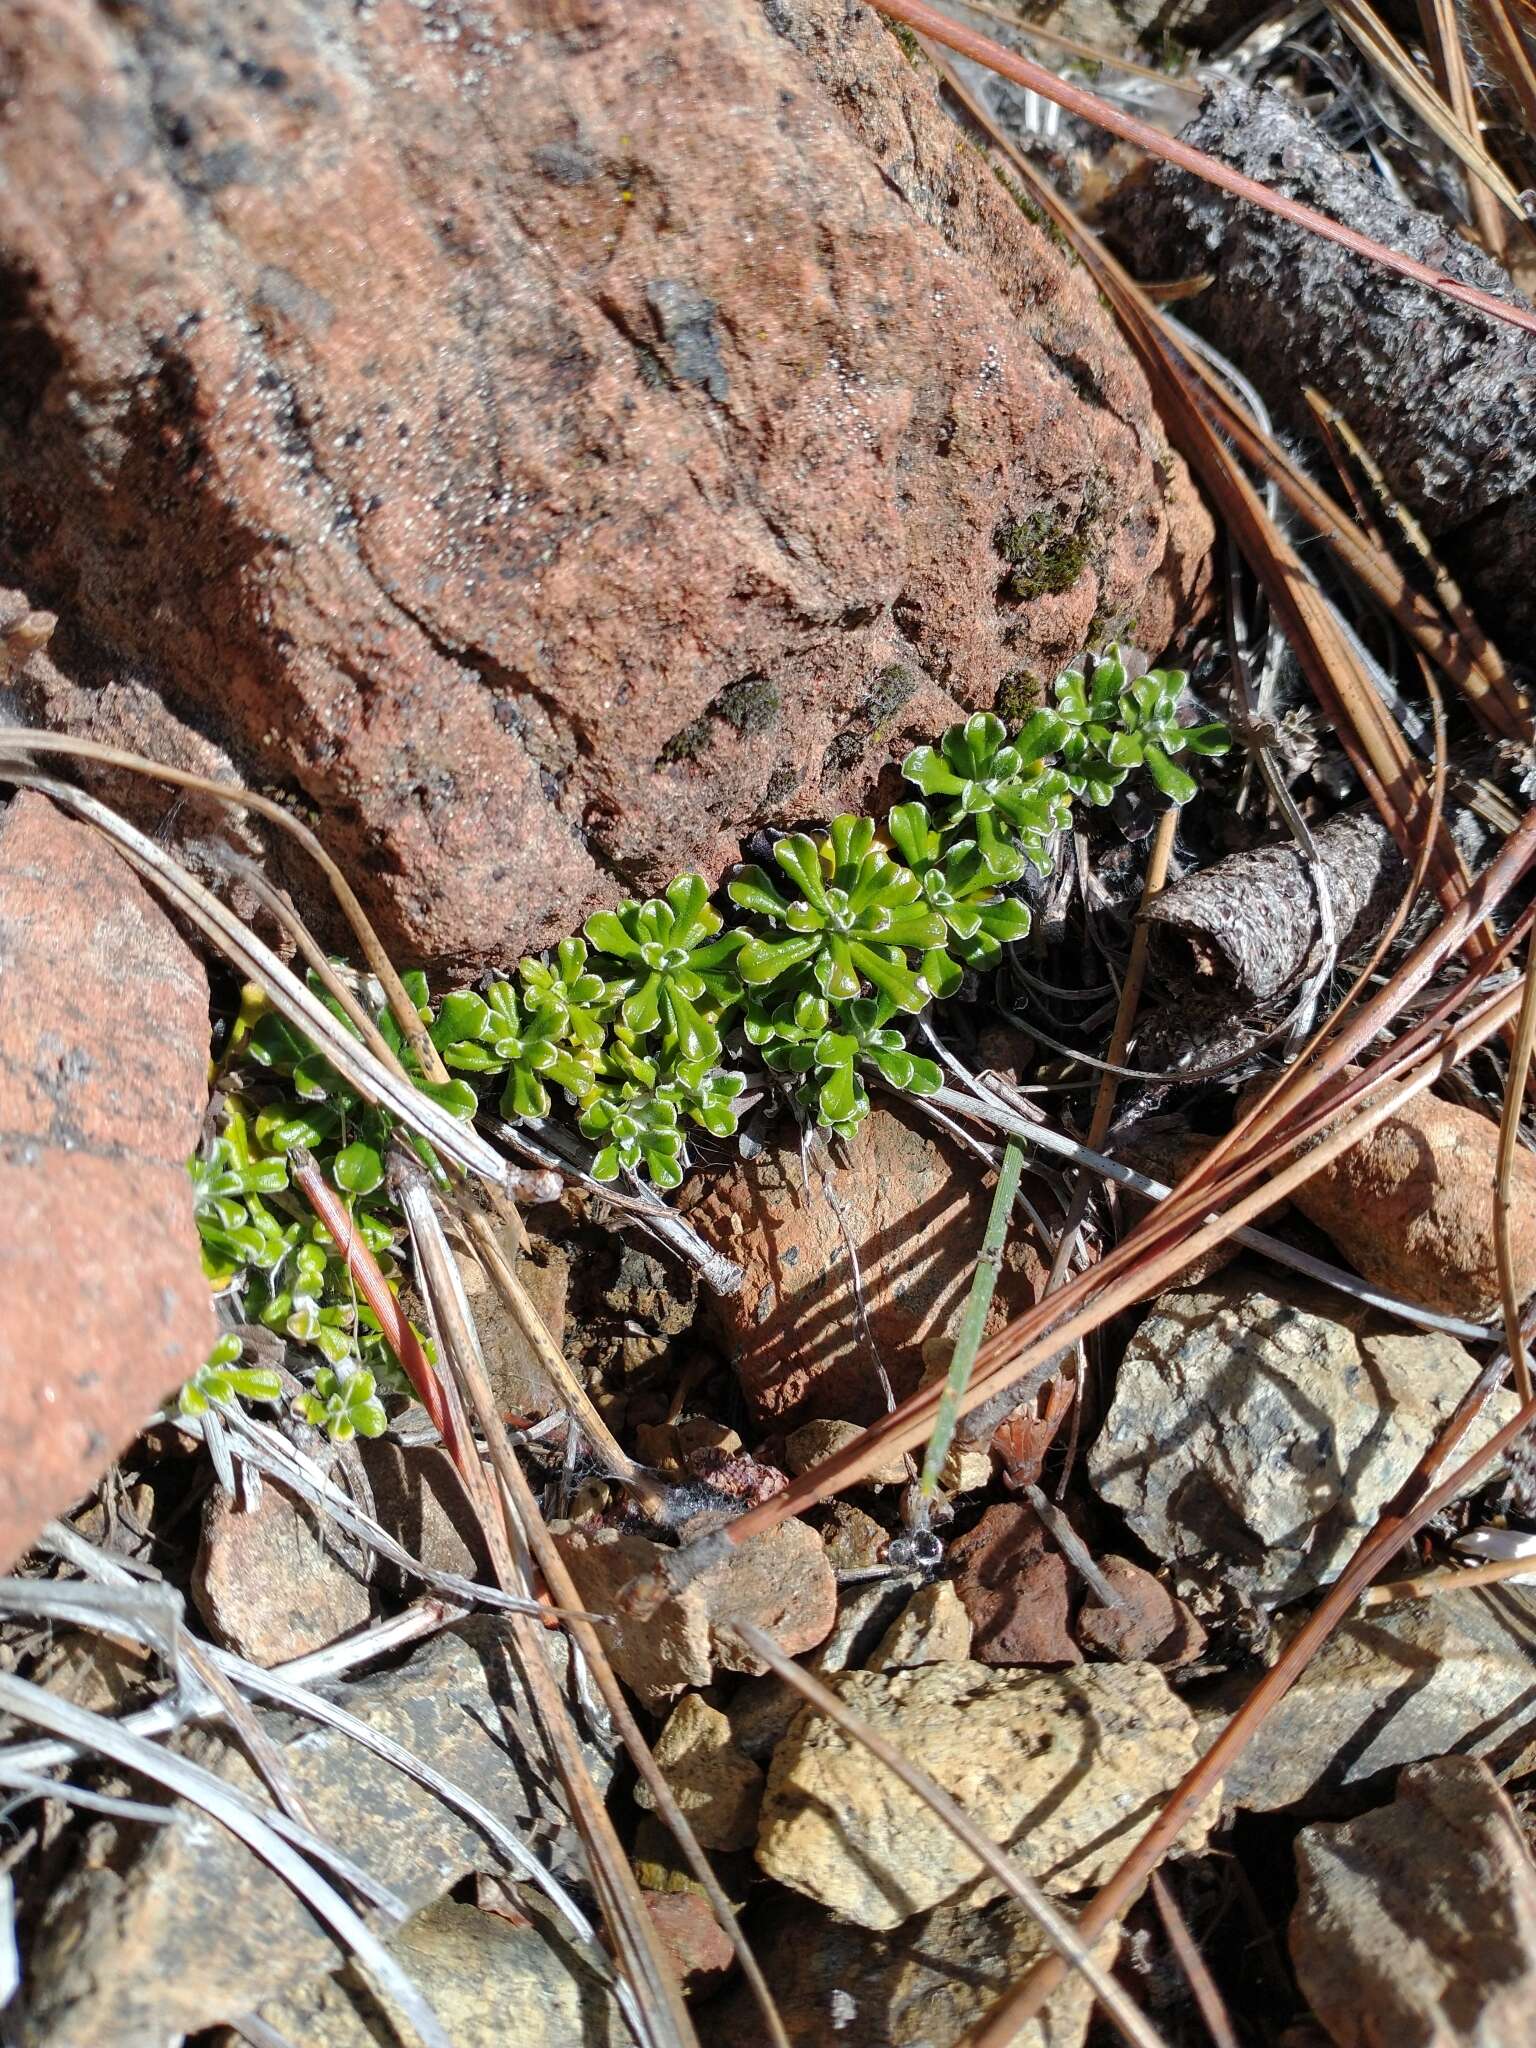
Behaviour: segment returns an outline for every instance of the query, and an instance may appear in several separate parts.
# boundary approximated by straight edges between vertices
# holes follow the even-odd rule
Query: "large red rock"
[[[24,792],[0,815],[0,1275],[0,1569],[8,1568],[46,1519],[71,1506],[166,1394],[204,1362],[215,1336],[211,1294],[201,1270],[186,1160],[196,1140],[207,1096],[208,989],[201,965],[125,864],[93,829],[66,820],[41,796]]]
[[[1172,638],[1202,585],[1211,529],[1099,296],[935,105],[935,81],[864,8],[817,0],[492,0],[472,9],[346,0],[15,0],[0,13],[7,118],[0,130],[0,568],[61,617],[53,652],[23,669],[27,705],[43,721],[184,755],[213,742],[249,780],[292,797],[346,863],[397,947],[470,964],[565,934],[596,906],[694,863],[716,877],[746,828],[868,801],[882,767],[965,708],[1018,704],[1091,633],[1123,627],[1154,653]],[[1018,596],[998,544],[1004,527],[1023,537]]]

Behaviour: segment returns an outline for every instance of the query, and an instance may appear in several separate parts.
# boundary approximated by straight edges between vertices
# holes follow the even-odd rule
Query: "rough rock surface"
[[[972,1625],[975,1658],[989,1665],[1073,1665],[1083,1661],[1070,1632],[1071,1588],[1067,1562],[1052,1546],[1034,1510],[1026,1504],[1003,1502],[988,1508],[974,1528],[950,1547],[948,1565],[956,1572],[955,1589]]]
[[[1526,632],[1536,620],[1532,576],[1536,545],[1532,482],[1536,477],[1536,430],[1527,398],[1536,358],[1534,338],[1219,191],[1204,181],[1161,165],[1125,188],[1111,227],[1142,276],[1161,279],[1207,274],[1212,281],[1189,302],[1190,319],[1266,394],[1279,417],[1305,432],[1313,426],[1302,392],[1310,384],[1340,408],[1461,581]],[[1248,175],[1463,283],[1510,298],[1512,286],[1503,268],[1434,212],[1416,209],[1306,118],[1291,94],[1215,80],[1184,138]]]
[[[1211,530],[1093,285],[1015,205],[872,14],[834,0],[584,0],[563,9],[523,0],[463,11],[332,0],[188,0],[127,12],[102,0],[42,0],[0,18],[0,68],[11,82],[0,221],[9,278],[0,439],[0,564],[61,619],[54,682],[29,669],[34,708],[51,721],[121,738],[113,692],[150,680],[135,736],[158,751],[191,726],[212,733],[247,775],[304,801],[395,940],[416,953],[486,960],[566,933],[595,906],[694,863],[718,875],[746,823],[825,813],[864,796],[892,753],[1080,651],[1091,623],[1129,623],[1160,649],[1202,577]],[[1007,524],[1038,538],[1030,595],[1010,597],[993,535]]]
[[[973,1664],[942,1664],[889,1674],[849,1672],[828,1682],[852,1712],[896,1745],[958,1800],[990,1839],[1012,1848],[1024,1868],[1054,1894],[1071,1894],[1107,1877],[1161,1798],[1195,1761],[1194,1716],[1151,1666],[1089,1666],[1062,1673],[997,1671]],[[765,1872],[866,1928],[887,1929],[963,1893],[974,1904],[996,1896],[996,1886],[925,1804],[837,1728],[807,1709],[798,1716],[772,1758],[756,1854]],[[1215,1816],[1214,1800],[1194,1817],[1182,1840],[1198,1851]]]
[[[1301,1989],[1338,2048],[1363,2048],[1388,2039],[1399,2048],[1518,2048],[1531,2041],[1536,2010],[1536,1871],[1518,1817],[1485,1764],[1448,1757],[1403,1771],[1393,1804],[1350,1822],[1304,1828],[1295,1843],[1300,1895],[1290,1923],[1290,1948]]]
[[[248,2011],[255,1996],[285,1996],[336,1966],[335,1943],[284,1882],[211,1819],[181,1807],[172,1823],[149,1831],[116,1825],[93,1838],[92,1853],[51,1892],[29,1959],[29,2003],[20,2037],[26,2048],[155,2048]],[[339,1703],[476,1795],[549,1862],[564,1871],[573,1843],[540,1787],[556,1781],[495,1620],[476,1618],[437,1638],[395,1669],[337,1688]],[[413,1908],[425,1908],[471,1870],[498,1870],[499,1857],[476,1828],[430,1793],[342,1733],[273,1716],[286,1769],[318,1829]],[[236,1748],[211,1734],[191,1737],[188,1753],[243,1788],[260,1791],[255,1775]],[[606,1760],[589,1748],[587,1762],[600,1789],[610,1775]],[[528,1757],[529,1770],[508,1768],[508,1751]]]
[[[323,1647],[371,1619],[373,1603],[358,1551],[338,1546],[331,1527],[275,1483],[267,1481],[254,1508],[235,1505],[220,1489],[209,1496],[191,1586],[193,1602],[216,1640],[257,1664],[268,1667]]]
[[[505,2048],[509,2015],[515,2015],[517,2048],[617,2048],[629,2035],[613,2001],[591,1969],[529,1899],[535,1922],[525,1928],[472,1906],[443,1901],[416,1915],[386,1944],[426,1998],[455,2048]],[[258,2015],[278,2036],[309,2048],[379,2048],[380,2041],[413,2039],[412,2029],[349,1971],[263,2005]]]
[[[762,1770],[736,1747],[729,1719],[694,1692],[680,1700],[653,1746],[655,1761],[702,1847],[718,1851],[746,1848],[754,1841],[764,1780]],[[642,1781],[635,1786],[635,1801],[645,1809],[655,1809],[650,1788]]]
[[[430,1446],[409,1446],[388,1435],[358,1443],[363,1465],[373,1494],[375,1518],[411,1555],[434,1570],[474,1578],[490,1572],[490,1561],[483,1535],[446,1451]],[[380,1559],[375,1567],[378,1578],[391,1587],[404,1587],[408,1574]]]
[[[751,1923],[753,1947],[772,1985],[794,2048],[955,2048],[1010,1985],[1047,1951],[1038,1925],[1020,1905],[1006,1897],[980,1909],[968,1902],[940,1906],[888,1933],[875,1934],[801,1901],[780,1897]],[[1073,1973],[1050,2001],[1041,2019],[1027,2023],[1014,2037],[1013,2048],[1082,2048],[1094,2000],[1082,1978]],[[721,2016],[716,2039],[757,2045],[763,2037],[744,1994],[736,1993]],[[1118,1936],[1111,1933],[1094,1952],[1105,1968],[1113,1962]]]
[[[918,1588],[866,1661],[866,1668],[880,1673],[939,1663],[965,1663],[971,1658],[972,1624],[953,1586],[945,1580]]]
[[[207,1097],[208,993],[202,966],[128,867],[93,829],[66,819],[39,795],[23,791],[0,816],[0,1213],[6,1221],[0,1237],[0,1569],[7,1568],[45,1521],[78,1499],[161,1400],[204,1362],[216,1335],[210,1293],[201,1268],[186,1161],[196,1141]]]
[[[1499,1316],[1501,1300],[1492,1211],[1499,1129],[1491,1119],[1465,1106],[1422,1094],[1294,1191],[1294,1206],[1331,1237],[1349,1263],[1366,1279],[1438,1311],[1479,1320]],[[1536,1287],[1536,1156],[1523,1146],[1516,1152],[1511,1184],[1510,1242],[1517,1295],[1523,1302]]]
[[[860,1425],[828,1418],[809,1421],[791,1433],[786,1442],[785,1453],[789,1471],[798,1475],[806,1472],[844,1450],[864,1433]],[[904,1455],[898,1454],[872,1469],[864,1483],[873,1487],[903,1485],[909,1476]]]
[[[879,1378],[855,1299],[844,1227],[857,1250],[868,1324],[898,1397],[913,1390],[923,1375],[923,1343],[951,1331],[964,1309],[987,1198],[970,1155],[911,1111],[876,1102],[831,1185],[842,1217],[818,1179],[805,1186],[799,1142],[793,1131],[781,1131],[756,1159],[734,1163],[698,1189],[689,1215],[708,1241],[726,1248],[745,1270],[741,1291],[717,1304],[730,1354],[748,1399],[760,1416],[777,1421],[824,1417],[867,1422],[885,1411]],[[1007,1246],[988,1325],[989,1333],[1034,1301],[1046,1275],[1031,1244],[1016,1233]]]
[[[1225,1576],[1249,1595],[1297,1597],[1332,1578],[1477,1375],[1477,1364],[1456,1340],[1436,1332],[1409,1332],[1352,1308],[1343,1298],[1288,1281],[1283,1301],[1251,1267],[1237,1266],[1198,1291],[1165,1293],[1139,1327],[1123,1358],[1109,1415],[1088,1459],[1092,1482],[1157,1556],[1187,1564],[1216,1560]],[[1495,1394],[1464,1442],[1465,1451],[1482,1444],[1513,1411],[1513,1395]]]
[[[1096,1560],[1103,1576],[1122,1603],[1117,1607],[1105,1606],[1090,1597],[1080,1609],[1076,1624],[1077,1639],[1085,1651],[1123,1661],[1148,1661],[1168,1667],[1177,1667],[1198,1658],[1205,1646],[1206,1633],[1187,1606],[1150,1573],[1122,1557],[1107,1555]]]
[[[1532,1681],[1530,1645],[1536,1634],[1536,1601],[1526,1590],[1504,1587],[1459,1589],[1359,1616],[1345,1622],[1315,1655],[1297,1683],[1235,1763],[1224,1782],[1224,1800],[1231,1806],[1265,1812],[1305,1803],[1316,1813],[1349,1811],[1394,1768],[1453,1753],[1480,1758],[1501,1771],[1524,1758],[1536,1736],[1536,1688]],[[1201,1743],[1204,1748],[1253,1686],[1252,1675],[1245,1672],[1200,1701]]]
[[[831,1631],[837,1613],[836,1584],[819,1537],[807,1524],[791,1519],[744,1545],[643,1618],[627,1611],[620,1597],[633,1582],[659,1572],[669,1552],[636,1532],[553,1524],[551,1530],[586,1608],[604,1618],[605,1644],[617,1674],[650,1706],[660,1706],[684,1688],[708,1686],[716,1668],[756,1674],[765,1669],[734,1632],[734,1623],[746,1620],[771,1635],[785,1654],[795,1656],[815,1647]]]
[[[735,1966],[735,1952],[729,1938],[715,1917],[711,1906],[701,1891],[651,1891],[645,1892],[643,1902],[687,1996],[696,1999],[719,1987]]]

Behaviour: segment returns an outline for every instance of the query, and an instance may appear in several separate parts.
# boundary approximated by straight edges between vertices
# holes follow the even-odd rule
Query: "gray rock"
[[[1290,1599],[1331,1580],[1476,1376],[1478,1366],[1458,1342],[1440,1333],[1404,1331],[1318,1290],[1290,1284],[1282,1301],[1252,1269],[1238,1266],[1198,1290],[1161,1295],[1133,1338],[1120,1368],[1111,1411],[1088,1460],[1091,1481],[1159,1558],[1186,1563],[1216,1561],[1223,1577],[1250,1598]],[[1500,1392],[1489,1402],[1463,1445],[1464,1454],[1485,1441],[1513,1411],[1514,1395]]]
[[[514,2038],[518,2048],[607,2048],[629,2040],[613,2000],[587,1964],[567,1947],[533,1901],[527,1902],[535,1923],[524,1928],[476,1907],[443,1901],[412,1918],[387,1945],[424,1995],[456,2048],[503,2048]],[[285,2038],[306,2048],[380,2048],[380,2043],[413,2040],[411,2029],[377,1998],[350,1970],[263,2006],[258,2016]],[[509,2015],[515,2015],[515,2034],[509,2032]]]
[[[1460,1589],[1348,1620],[1324,1645],[1289,1694],[1229,1771],[1223,1797],[1231,1806],[1267,1812],[1306,1802],[1314,1812],[1357,1806],[1379,1773],[1450,1753],[1480,1757],[1499,1769],[1515,1761],[1536,1736],[1536,1679],[1529,1646],[1536,1637],[1536,1600],[1518,1588]],[[1199,1707],[1202,1746],[1206,1746],[1253,1685],[1245,1675],[1208,1694]]]
[[[875,1934],[807,1903],[781,1897],[751,1925],[752,1946],[772,1985],[792,2048],[956,2048],[996,1999],[1047,1950],[1036,1921],[1017,1903],[1006,1897],[980,1909],[966,1902],[938,1907],[889,1933]],[[1053,1996],[1043,2017],[1019,2030],[1013,2048],[1079,2048],[1087,2033],[1093,1995],[1075,1972]],[[747,1996],[738,1992],[718,2019],[714,2039],[758,2043],[763,2037]],[[1099,1943],[1095,1957],[1108,1968],[1118,1946],[1118,1929]]]
[[[25,2048],[152,2048],[248,2011],[256,1985],[268,1996],[286,1995],[335,1967],[338,1957],[332,1938],[286,1885],[207,1815],[180,1807],[171,1823],[151,1830],[116,1825],[97,1831],[91,1856],[53,1891],[28,1960],[29,2003],[20,2035]],[[477,1617],[429,1643],[400,1667],[336,1688],[337,1701],[471,1792],[558,1868],[568,1863],[570,1844],[548,1788],[556,1782],[497,1621]],[[473,1825],[347,1736],[289,1716],[263,1716],[314,1826],[414,1909],[425,1908],[470,1871],[501,1868],[499,1856]],[[187,1753],[239,1786],[259,1788],[239,1750],[215,1734],[190,1736]],[[589,1750],[588,1764],[600,1786],[610,1775],[605,1760]]]
[[[1536,1872],[1516,1814],[1485,1764],[1447,1757],[1403,1772],[1393,1804],[1353,1821],[1304,1828],[1295,1843],[1300,1895],[1290,1923],[1290,1946],[1301,1989],[1339,2048],[1360,2048],[1389,2039],[1396,2048],[1528,2048],[1536,2038]]]
[[[215,1639],[253,1662],[268,1667],[318,1650],[369,1621],[374,1607],[360,1552],[310,1509],[274,1482],[267,1481],[254,1508],[233,1501],[219,1489],[209,1495],[191,1585],[192,1600]]]
[[[893,1673],[849,1672],[828,1681],[845,1706],[945,1788],[993,1841],[1010,1846],[1024,1868],[1052,1892],[1067,1895],[1103,1880],[1196,1756],[1195,1717],[1149,1665],[1085,1666],[1058,1673],[998,1669],[971,1663],[934,1665]],[[996,1896],[997,1886],[929,1806],[836,1726],[806,1708],[773,1755],[755,1854],[766,1873],[865,1927],[883,1930],[962,1895],[974,1905]],[[1201,1849],[1218,1804],[1213,1798],[1193,1816],[1181,1841],[1191,1852]]]

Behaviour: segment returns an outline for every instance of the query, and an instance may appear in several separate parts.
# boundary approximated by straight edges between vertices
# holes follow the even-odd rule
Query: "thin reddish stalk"
[[[291,1178],[331,1236],[354,1281],[381,1325],[382,1334],[434,1423],[453,1462],[462,1473],[466,1468],[464,1450],[450,1405],[415,1332],[372,1253],[355,1228],[351,1214],[308,1153],[297,1147],[289,1156]]]
[[[1373,240],[1311,208],[1287,198],[1199,150],[1131,116],[1090,91],[1066,81],[1032,59],[1010,51],[986,35],[959,25],[923,0],[871,0],[877,10],[1089,122],[1194,175],[1381,266],[1394,271],[1505,324],[1536,334],[1536,313],[1471,286]]]

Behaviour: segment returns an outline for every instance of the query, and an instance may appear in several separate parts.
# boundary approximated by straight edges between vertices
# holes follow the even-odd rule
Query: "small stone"
[[[565,1928],[529,1897],[529,1923],[515,1926],[504,1916],[447,1900],[431,1906],[389,1937],[387,1947],[425,1997],[455,2048],[505,2048],[513,2015],[517,2048],[619,2048],[629,2034],[611,1995],[569,1942]],[[386,1999],[382,2009],[374,1990],[351,1969],[261,2007],[259,2016],[277,2037],[313,2048],[377,2048],[380,2040],[412,2041],[414,2030]]]
[[[1391,2040],[1397,2048],[1518,2048],[1530,2043],[1536,2004],[1536,1871],[1513,1808],[1484,1763],[1450,1756],[1402,1771],[1393,1803],[1356,1820],[1303,1828],[1295,1844],[1300,1893],[1290,1924],[1290,1948],[1301,1990],[1339,2048]]]
[[[892,1673],[848,1672],[827,1681],[845,1706],[943,1786],[991,1839],[1011,1849],[1022,1867],[1054,1894],[1067,1895],[1103,1881],[1141,1832],[1147,1812],[1184,1776],[1197,1755],[1195,1718],[1152,1666],[1090,1666],[1059,1673],[1001,1671],[971,1664],[941,1664]],[[836,1726],[809,1709],[799,1714],[772,1757],[755,1856],[764,1872],[866,1928],[887,1929],[948,1900],[985,1903],[998,1887],[927,1805]],[[1214,1798],[1190,1820],[1181,1841],[1189,1853],[1199,1853],[1218,1810]]]
[[[992,1481],[992,1460],[988,1450],[953,1448],[948,1455],[940,1475],[940,1490],[957,1498],[985,1490]]]
[[[949,1557],[958,1596],[971,1621],[975,1659],[989,1665],[1072,1665],[1083,1661],[1070,1632],[1071,1585],[1066,1561],[1053,1549],[1033,1509],[1023,1503],[1000,1503],[988,1509],[974,1529],[951,1545]]]
[[[833,1628],[805,1661],[812,1675],[823,1678],[864,1664],[908,1601],[915,1583],[908,1577],[883,1576],[875,1580],[856,1582],[839,1591]],[[757,1760],[768,1758],[805,1702],[799,1689],[776,1674],[766,1674],[741,1687],[727,1709],[737,1743],[746,1755]]]
[[[556,1523],[550,1526],[585,1608],[603,1618],[604,1643],[617,1674],[651,1708],[663,1706],[681,1690],[709,1685],[716,1668],[757,1674],[766,1668],[735,1631],[740,1621],[750,1622],[771,1636],[786,1655],[797,1656],[826,1637],[836,1617],[836,1582],[818,1534],[806,1524],[791,1518],[734,1550],[678,1593],[669,1593],[644,1618],[628,1613],[623,1595],[634,1581],[660,1575],[673,1552],[634,1532]]]
[[[764,1781],[763,1771],[736,1747],[728,1717],[694,1693],[688,1693],[675,1707],[653,1748],[656,1763],[702,1848],[726,1851],[748,1847],[755,1839]],[[641,1807],[654,1811],[654,1796],[643,1780],[635,1786],[634,1798]]]
[[[794,1431],[787,1439],[786,1453],[790,1471],[798,1476],[823,1463],[861,1438],[866,1433],[860,1424],[837,1420],[813,1420]],[[872,1469],[860,1483],[876,1488],[904,1484],[908,1477],[906,1457],[898,1454]]]
[[[1292,1193],[1296,1207],[1331,1238],[1352,1266],[1368,1281],[1438,1311],[1478,1320],[1498,1317],[1501,1301],[1494,1233],[1493,1203],[1499,1126],[1478,1111],[1424,1093],[1405,1105]],[[1517,1298],[1523,1302],[1536,1287],[1536,1154],[1516,1147],[1511,1187],[1510,1240]]]
[[[874,1569],[883,1562],[891,1534],[870,1515],[850,1502],[838,1500],[833,1502],[822,1526],[823,1540],[829,1562],[837,1573]]]
[[[1248,1599],[1292,1600],[1333,1579],[1478,1374],[1478,1365],[1459,1343],[1441,1332],[1407,1332],[1334,1294],[1291,1280],[1282,1300],[1250,1266],[1236,1266],[1205,1288],[1162,1295],[1130,1341],[1117,1377],[1113,1403],[1087,1464],[1100,1496],[1120,1508],[1137,1536],[1160,1559],[1218,1564],[1223,1575]],[[1483,1443],[1514,1410],[1515,1395],[1502,1391],[1491,1398],[1459,1447],[1463,1456]]]
[[[972,1623],[952,1583],[941,1581],[918,1589],[865,1663],[866,1670],[884,1672],[942,1663],[964,1663],[971,1657]]]
[[[390,1435],[359,1443],[364,1469],[373,1492],[375,1519],[416,1558],[433,1570],[475,1579],[489,1573],[489,1559],[483,1534],[447,1452],[433,1446],[406,1446]],[[407,1576],[385,1560],[378,1567],[380,1579],[392,1588],[405,1585]]]
[[[969,1902],[942,1905],[887,1933],[875,1934],[782,1892],[753,1917],[751,1936],[754,1951],[771,1985],[793,2048],[957,2048],[1011,1985],[1051,1950],[1028,1910],[1007,1897],[980,1908]],[[1051,1998],[1041,2019],[1029,2022],[1013,2037],[1012,2048],[1083,2048],[1094,2000],[1089,1985],[1074,1971]],[[712,2009],[717,2042],[759,2040],[760,2029],[745,1987],[735,1989],[724,2008]],[[1119,1929],[1106,1935],[1092,1952],[1105,1970],[1113,1966]]]
[[[253,1662],[268,1667],[319,1649],[372,1619],[373,1601],[355,1550],[343,1547],[331,1525],[320,1523],[313,1510],[270,1480],[263,1483],[258,1503],[250,1510],[235,1504],[219,1489],[209,1496],[190,1590],[197,1609],[217,1640]]]
[[[1337,1812],[1345,1798],[1358,1805],[1359,1791],[1398,1767],[1454,1753],[1478,1757],[1502,1772],[1520,1760],[1536,1736],[1536,1689],[1533,1685],[1530,1645],[1536,1638],[1536,1597],[1520,1587],[1452,1589],[1427,1600],[1392,1606],[1347,1620],[1327,1640],[1226,1776],[1223,1797],[1233,1807],[1264,1812],[1299,1806],[1313,1813]],[[1203,1749],[1253,1687],[1245,1672],[1203,1698],[1199,1710]],[[1277,1653],[1290,1631],[1281,1630],[1273,1649]]]
[[[27,1674],[32,1682],[45,1688],[53,1697],[95,1712],[114,1713],[128,1704],[155,1676],[155,1663],[147,1649],[138,1644],[120,1642],[93,1630],[69,1629],[57,1632]]]
[[[701,1997],[720,1987],[735,1964],[735,1953],[728,1935],[722,1930],[706,1897],[698,1892],[652,1891],[644,1895],[644,1903],[664,1947],[673,1962],[686,1996]]]
[[[1083,1650],[1124,1662],[1146,1661],[1172,1668],[1194,1661],[1205,1648],[1205,1632],[1183,1601],[1171,1593],[1150,1573],[1122,1557],[1111,1555],[1098,1559],[1100,1571],[1124,1604],[1117,1608],[1086,1602],[1077,1618],[1077,1638]]]
[[[651,1812],[643,1812],[636,1830],[632,1852],[632,1864],[638,1884],[644,1891],[697,1894],[701,1898],[707,1896],[667,1825]],[[750,1854],[744,1852],[706,1852],[709,1865],[735,1911],[743,1910],[758,1875]]]

